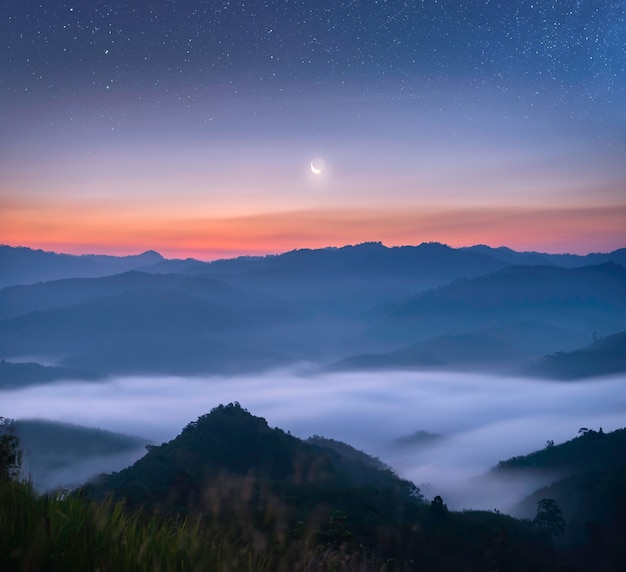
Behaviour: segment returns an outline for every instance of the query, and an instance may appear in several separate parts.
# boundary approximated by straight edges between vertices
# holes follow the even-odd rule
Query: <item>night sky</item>
[[[76,2],[4,0],[0,13],[0,242],[67,252],[133,253],[153,248],[169,256],[194,256],[202,259],[380,240],[389,245],[435,240],[457,246],[483,243],[556,252],[585,252],[626,247],[626,2],[586,0],[496,2],[436,0],[206,2],[193,0],[131,2],[96,0]]]

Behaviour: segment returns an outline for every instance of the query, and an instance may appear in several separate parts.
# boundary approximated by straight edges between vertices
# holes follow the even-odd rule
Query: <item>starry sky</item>
[[[606,251],[626,245],[626,2],[590,0],[531,1],[459,0],[249,0],[245,1],[159,0],[136,2],[117,0],[4,0],[0,14],[0,242],[66,252],[126,254],[153,248],[168,256],[208,259],[381,240],[388,245],[441,241],[456,247],[480,243],[554,252]],[[321,174],[312,173],[310,161],[320,158],[325,163]]]

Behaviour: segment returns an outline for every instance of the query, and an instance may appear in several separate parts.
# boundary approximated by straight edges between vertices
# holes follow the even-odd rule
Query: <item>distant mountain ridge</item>
[[[61,254],[22,247],[14,247],[6,245],[0,245],[0,288],[12,285],[29,284],[45,281],[74,277],[92,277],[109,275],[136,269],[155,264],[164,259],[160,254],[152,250],[136,255],[125,256],[97,255],[92,254],[80,255]]]
[[[381,305],[364,318],[369,322],[368,337],[381,343],[393,341],[401,353],[392,358],[402,361],[413,359],[405,351],[409,344],[423,344],[427,340],[439,337],[438,345],[441,349],[441,336],[451,336],[449,343],[457,343],[460,335],[470,334],[468,341],[474,343],[481,337],[497,351],[497,346],[505,340],[495,333],[498,329],[510,328],[517,323],[544,325],[545,330],[561,329],[566,332],[561,349],[573,350],[589,341],[594,331],[604,335],[620,332],[626,325],[626,269],[619,264],[608,262],[599,265],[569,268],[546,266],[521,266],[507,267],[481,276],[461,279],[441,287],[423,291],[407,298]],[[433,351],[422,352],[423,348],[412,348],[416,361],[427,358]],[[543,354],[556,351],[546,349],[553,343],[547,337]],[[435,366],[441,361],[436,354],[442,351],[437,349],[433,362]]]
[[[462,247],[461,249],[487,254],[510,265],[552,265],[566,267],[575,267],[600,264],[611,261],[622,265],[626,265],[626,248],[622,248],[606,253],[591,253],[584,255],[569,254],[565,253],[559,254],[551,254],[532,251],[519,252],[503,246],[494,248],[484,245],[477,245],[469,247]]]
[[[22,285],[65,278],[96,277],[136,270],[158,273],[221,273],[236,274],[275,271],[281,268],[304,268],[310,271],[346,270],[352,273],[374,274],[382,272],[399,274],[415,272],[423,264],[429,265],[431,273],[437,269],[441,278],[448,277],[450,265],[463,275],[476,275],[508,265],[551,265],[569,267],[597,264],[611,260],[620,264],[626,264],[626,247],[607,253],[592,253],[587,255],[551,254],[536,252],[517,252],[505,247],[494,248],[484,245],[456,248],[434,242],[411,246],[386,247],[381,242],[368,242],[355,245],[317,249],[299,249],[276,255],[256,256],[245,256],[208,262],[192,259],[166,259],[156,251],[150,250],[137,255],[121,256],[87,254],[83,255],[71,255],[32,249],[24,246],[0,245],[0,288],[12,285]]]
[[[570,352],[559,352],[548,355],[526,366],[524,371],[529,374],[542,377],[567,380],[580,379],[593,376],[608,375],[626,372],[626,331],[624,331],[598,339],[589,345]]]
[[[76,380],[86,381],[103,379],[103,375],[90,371],[66,368],[55,366],[44,366],[35,362],[15,363],[8,362],[0,358],[0,391],[4,390],[57,381]]]
[[[589,257],[567,258],[568,267],[553,265],[554,256],[478,246],[456,249],[437,243],[388,248],[378,242],[315,250],[304,249],[263,257],[248,257],[204,263],[199,261],[169,261],[152,251],[136,257],[73,257],[2,247],[12,252],[59,262],[57,274],[67,271],[66,263],[88,263],[86,272],[112,272],[115,268],[142,267],[101,276],[68,278],[0,288],[0,359],[5,359],[3,386],[16,386],[24,377],[11,362],[35,362],[92,372],[94,376],[117,374],[220,374],[259,371],[305,361],[321,367],[336,363],[339,369],[428,368],[467,369],[513,373],[524,363],[550,354],[584,347],[595,334],[603,337],[626,330],[626,269],[612,260],[582,267],[572,263],[590,261]],[[64,372],[30,368],[31,378],[51,379]],[[10,280],[11,265],[2,267],[3,279]],[[520,261],[538,263],[521,266]]]
[[[426,314],[440,302],[445,304],[449,312],[480,311],[491,309],[505,309],[514,304],[539,305],[554,301],[566,304],[571,302],[578,303],[583,302],[590,297],[623,306],[626,281],[626,268],[611,261],[597,265],[568,268],[548,266],[511,266],[474,278],[462,280],[438,289],[421,293],[392,309],[391,313],[397,317],[403,317]]]
[[[503,373],[517,373],[520,366],[533,356],[549,351],[553,348],[575,347],[580,340],[580,336],[574,335],[564,329],[539,321],[518,321],[499,326],[494,326],[456,334],[446,334],[424,339],[407,347],[389,352],[365,354],[350,356],[328,366],[329,370],[343,371],[358,370],[411,369],[480,370],[485,364]]]

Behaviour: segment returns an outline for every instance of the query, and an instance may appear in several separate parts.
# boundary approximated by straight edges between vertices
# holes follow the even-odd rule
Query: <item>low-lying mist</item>
[[[304,368],[252,376],[208,377],[122,377],[101,383],[61,383],[0,392],[0,415],[17,419],[36,418],[63,421],[137,435],[160,443],[176,436],[185,425],[221,403],[238,401],[253,414],[266,418],[268,423],[303,438],[316,434],[346,442],[388,463],[401,476],[422,486],[427,497],[440,494],[451,509],[476,508],[505,510],[543,483],[534,479],[504,482],[495,478],[475,479],[501,460],[543,448],[548,439],[558,443],[575,437],[580,426],[611,431],[626,425],[626,395],[623,376],[568,383],[454,373],[395,372],[311,374]],[[397,444],[394,440],[414,434],[419,429],[445,437],[410,446]]]

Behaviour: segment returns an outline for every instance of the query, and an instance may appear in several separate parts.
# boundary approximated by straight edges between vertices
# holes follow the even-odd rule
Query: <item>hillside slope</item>
[[[31,284],[39,282],[74,277],[90,277],[111,275],[158,263],[164,258],[156,251],[148,251],[138,255],[126,256],[94,255],[71,255],[32,249],[25,247],[13,247],[6,245],[0,245],[0,288],[14,285]]]
[[[108,495],[124,500],[131,507],[145,506],[166,513],[201,515],[205,521],[222,527],[239,538],[258,535],[268,539],[311,531],[322,545],[338,547],[344,543],[351,551],[360,545],[377,555],[394,559],[402,569],[418,564],[426,570],[463,570],[479,571],[507,560],[514,562],[514,570],[552,570],[553,557],[546,539],[528,524],[503,515],[473,511],[450,513],[441,498],[426,504],[414,485],[397,477],[393,472],[351,447],[318,437],[306,443],[277,429],[271,429],[263,419],[253,416],[236,404],[218,407],[187,426],[177,438],[158,447],[151,448],[147,455],[125,470],[103,477],[92,485],[89,493],[99,498]],[[503,542],[507,549],[500,551],[496,547]]]
[[[626,372],[626,331],[604,337],[583,348],[569,352],[560,352],[546,356],[524,367],[524,373],[541,377],[557,379],[578,379],[596,376],[616,374]]]
[[[626,428],[604,434],[601,428],[597,431],[581,427],[579,437],[558,445],[550,443],[543,450],[501,462],[493,471],[502,476],[512,476],[525,473],[540,473],[553,475],[553,483],[534,492],[515,507],[515,514],[527,518],[534,518],[539,500],[547,498],[556,500],[563,512],[567,524],[564,536],[556,539],[558,545],[587,570],[620,570],[626,558],[626,545],[623,541],[626,535]]]

